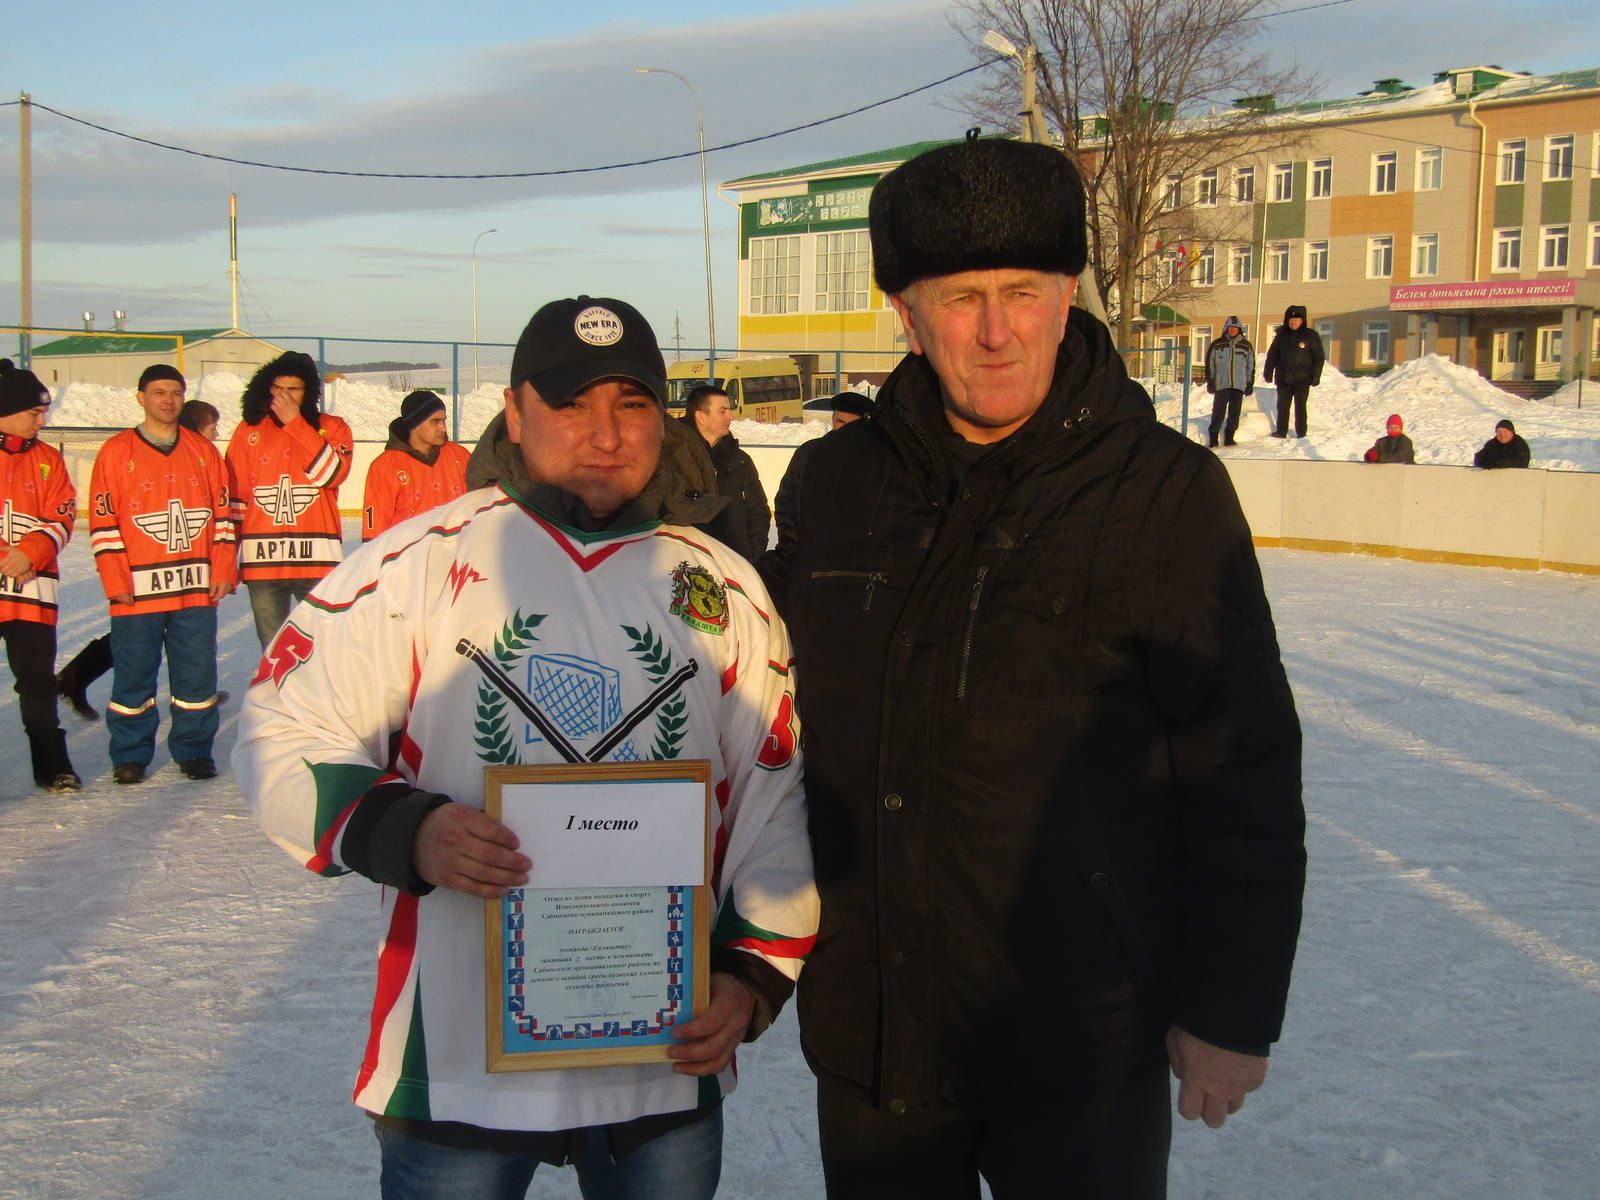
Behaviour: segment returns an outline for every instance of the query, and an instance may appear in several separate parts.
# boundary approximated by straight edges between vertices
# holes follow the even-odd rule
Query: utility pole
[[[1048,145],[1051,141],[1045,119],[1036,102],[1037,79],[1039,56],[1036,46],[1031,43],[1019,52],[1009,40],[991,30],[982,39],[983,44],[1000,53],[1018,60],[1022,71],[1020,141]],[[1095,282],[1092,267],[1087,263],[1078,278],[1075,302],[1106,325],[1109,321]]]
[[[231,311],[230,330],[239,331],[239,281],[237,239],[237,193],[230,193],[229,204],[230,274],[230,291]]]
[[[20,339],[19,357],[21,366],[26,369],[31,361],[31,336],[28,330],[33,326],[32,299],[31,209],[31,96],[23,91],[20,95],[19,119],[20,123],[20,193],[19,216],[20,265],[20,304],[21,324],[24,329]]]

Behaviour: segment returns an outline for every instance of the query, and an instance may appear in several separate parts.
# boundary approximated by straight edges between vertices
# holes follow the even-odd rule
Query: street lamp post
[[[674,76],[689,89],[695,103],[699,151],[699,160],[706,282],[709,353],[708,376],[715,379],[715,361],[716,345],[714,315],[713,279],[703,120],[703,110],[700,97],[693,84],[683,75],[673,69],[656,67],[636,67],[635,72],[641,74],[664,74]]]
[[[473,242],[471,260],[471,299],[473,355],[473,392],[477,390],[479,381],[478,372],[478,332],[477,275],[477,250],[479,241],[484,237],[497,232],[497,228],[490,228],[478,234]]]

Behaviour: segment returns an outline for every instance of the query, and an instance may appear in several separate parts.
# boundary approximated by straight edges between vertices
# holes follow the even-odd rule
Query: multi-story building
[[[1260,345],[1288,304],[1304,304],[1335,365],[1348,372],[1378,371],[1424,352],[1442,353],[1497,379],[1563,379],[1594,370],[1600,351],[1600,182],[1600,69],[1533,77],[1485,66],[1445,70],[1423,88],[1384,79],[1363,96],[1275,110],[1263,118],[1293,131],[1287,151],[1244,160],[1220,160],[1168,181],[1170,218],[1144,294],[1133,299],[1151,319],[1140,323],[1143,344],[1173,346],[1189,341],[1198,355],[1228,315],[1238,315]],[[819,368],[876,378],[906,346],[896,317],[871,280],[866,215],[871,188],[888,169],[937,143],[924,143],[730,181],[740,205],[740,349],[816,353]]]

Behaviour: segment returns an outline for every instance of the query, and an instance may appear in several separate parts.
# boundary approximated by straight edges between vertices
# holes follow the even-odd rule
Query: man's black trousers
[[[1294,406],[1295,427],[1296,437],[1306,437],[1307,425],[1306,407],[1310,384],[1304,383],[1290,385],[1280,383],[1278,387],[1277,418],[1276,435],[1283,438],[1287,432],[1291,399]]]
[[[978,1200],[980,1175],[989,1184],[994,1200],[1161,1200],[1165,1196],[1172,1107],[1168,1070],[1165,1063],[1146,1069],[1090,1097],[1000,1109],[974,1115],[919,1118],[913,1113],[897,1116],[872,1108],[853,1090],[821,1077],[817,1083],[820,1144],[828,1200]]]

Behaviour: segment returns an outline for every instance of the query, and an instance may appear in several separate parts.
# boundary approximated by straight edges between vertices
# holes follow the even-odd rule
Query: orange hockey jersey
[[[351,429],[343,419],[324,413],[320,415],[320,431],[298,417],[283,427],[270,414],[254,425],[240,424],[233,434],[226,455],[233,515],[238,539],[238,572],[241,583],[322,579],[342,560],[338,488],[349,474],[353,450]]]
[[[363,541],[369,540],[397,523],[464,494],[469,452],[454,441],[441,446],[430,464],[407,445],[391,437],[387,447],[371,464],[365,480],[362,532]]]
[[[132,603],[111,603],[111,615],[122,616],[209,605],[212,583],[235,584],[235,535],[230,511],[227,470],[220,453],[206,438],[180,427],[177,444],[167,449],[153,444],[137,429],[129,429],[107,440],[96,459],[91,481],[90,536],[96,564],[107,597],[132,596]]]
[[[0,434],[0,556],[19,548],[29,559],[36,574],[29,582],[20,584],[9,576],[0,576],[0,621],[21,620],[56,625],[59,584],[58,553],[69,542],[76,518],[76,494],[63,458],[55,448],[37,440]]]

